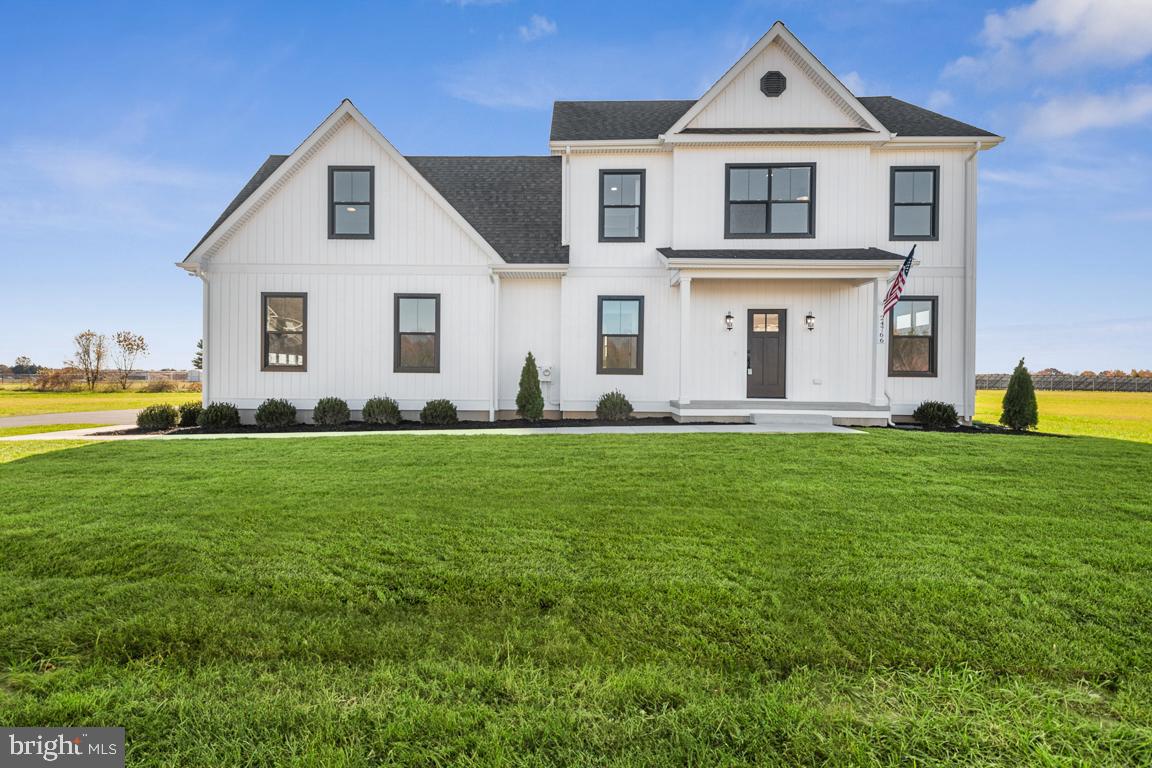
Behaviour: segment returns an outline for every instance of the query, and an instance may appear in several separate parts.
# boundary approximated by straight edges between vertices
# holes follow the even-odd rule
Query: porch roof
[[[671,263],[709,259],[729,261],[861,261],[877,262],[888,261],[902,262],[905,256],[873,247],[824,249],[703,249],[683,250],[664,247],[656,250]]]

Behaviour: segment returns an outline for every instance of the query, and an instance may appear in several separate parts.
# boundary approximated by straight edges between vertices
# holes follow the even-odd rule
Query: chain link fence
[[[1035,390],[1090,391],[1147,392],[1152,392],[1152,378],[1131,376],[1087,376],[1067,374],[1063,375],[1032,375]],[[1006,389],[1010,378],[1010,374],[976,374],[976,389],[1001,390]]]

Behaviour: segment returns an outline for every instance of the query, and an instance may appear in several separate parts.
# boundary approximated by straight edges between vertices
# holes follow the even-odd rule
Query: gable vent
[[[786,87],[786,78],[780,71],[769,71],[763,75],[760,81],[760,89],[765,96],[770,97],[778,97],[783,93]]]

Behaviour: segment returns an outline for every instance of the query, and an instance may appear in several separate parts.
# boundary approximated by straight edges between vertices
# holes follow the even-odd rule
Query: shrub
[[[296,424],[297,408],[286,400],[278,398],[268,398],[257,409],[255,415],[256,424],[263,429],[280,429],[290,427]]]
[[[958,414],[954,406],[949,403],[928,400],[921,403],[913,413],[913,418],[924,427],[930,429],[948,429],[956,426],[959,420]]]
[[[1038,426],[1038,409],[1032,379],[1022,357],[1011,376],[1002,403],[1002,412],[999,422],[1015,431],[1023,431]]]
[[[313,423],[328,426],[337,426],[347,423],[350,419],[350,412],[347,404],[343,399],[336,397],[328,397],[319,399],[313,411]]]
[[[177,384],[169,379],[160,378],[148,381],[144,384],[140,391],[148,393],[164,393],[177,391]]]
[[[458,419],[457,409],[453,403],[446,399],[435,399],[427,402],[420,414],[420,419],[422,423],[430,425],[448,425],[457,423]]]
[[[203,409],[197,421],[198,426],[203,430],[209,432],[227,431],[239,427],[240,419],[237,408],[232,403],[220,402],[210,404]]]
[[[529,351],[524,362],[520,377],[518,394],[516,400],[518,414],[528,421],[537,421],[542,418],[544,406],[538,369],[533,354]]]
[[[192,427],[197,426],[200,417],[203,410],[202,404],[198,401],[191,401],[181,404],[178,408],[179,417],[178,422],[179,427]]]
[[[178,422],[179,416],[176,408],[169,404],[156,404],[144,408],[138,413],[136,423],[140,429],[153,432],[168,430],[174,428]]]
[[[627,398],[617,389],[601,396],[596,407],[597,418],[607,421],[623,421],[632,417],[633,407]]]
[[[397,402],[389,397],[373,397],[366,402],[362,410],[362,417],[365,422],[375,424],[386,424],[395,425],[400,423],[402,419],[401,412]]]
[[[73,388],[77,372],[74,368],[51,369],[41,367],[38,371],[33,385],[35,389],[42,391],[67,391]]]

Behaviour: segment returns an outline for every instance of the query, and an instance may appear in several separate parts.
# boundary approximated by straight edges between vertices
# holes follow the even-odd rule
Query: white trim
[[[493,265],[504,264],[504,260],[467,220],[443,197],[348,99],[344,99],[341,103],[269,177],[201,243],[180,264],[185,268],[211,258],[252,215],[349,120],[354,121],[372,137],[392,160],[472,239]]]
[[[496,266],[490,270],[495,274],[508,279],[558,279],[568,272],[568,264],[517,264]]]
[[[886,139],[892,135],[836,77],[832,72],[801,43],[781,21],[777,21],[700,99],[666,132],[665,136],[672,136],[682,131],[722,92],[771,44],[779,40],[785,53],[798,67],[812,78],[846,114],[858,123],[875,131]]]

